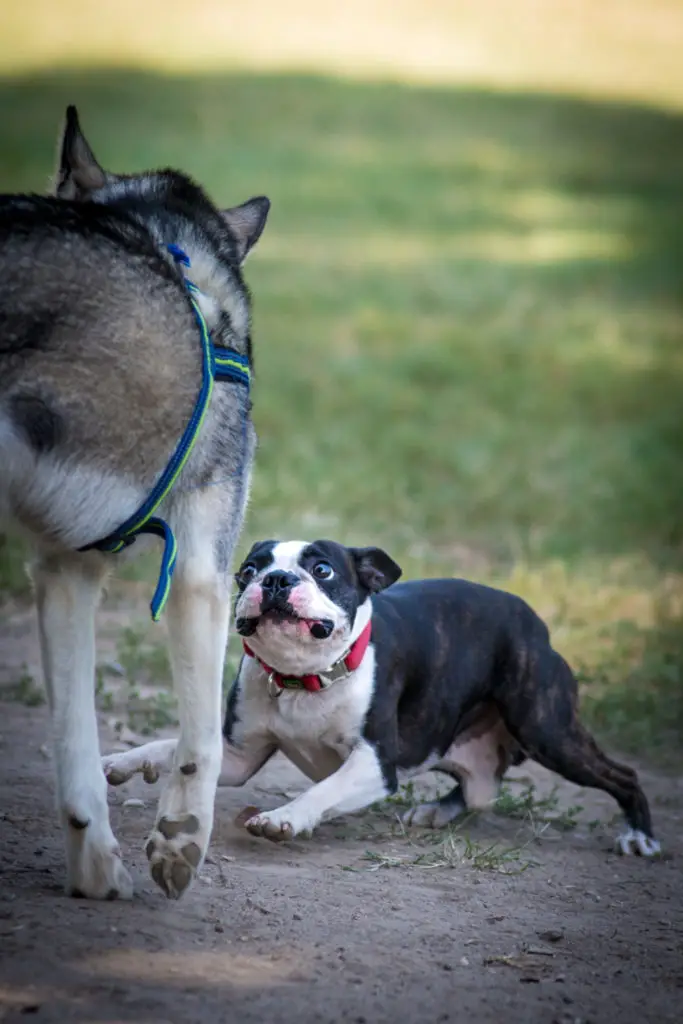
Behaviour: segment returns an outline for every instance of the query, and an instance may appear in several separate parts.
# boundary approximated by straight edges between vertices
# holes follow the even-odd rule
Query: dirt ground
[[[0,712],[0,1020],[114,1024],[217,1024],[221,1022],[356,1022],[483,1022],[538,1024],[658,1024],[683,1020],[683,879],[681,875],[683,781],[640,768],[665,854],[656,862],[614,856],[610,849],[618,827],[610,799],[562,783],[558,792],[561,807],[581,805],[576,826],[564,831],[533,815],[527,820],[492,812],[467,823],[451,842],[427,833],[404,834],[391,805],[324,825],[311,840],[277,846],[250,836],[232,822],[246,804],[273,808],[307,783],[285,760],[274,759],[244,790],[219,790],[211,856],[195,886],[180,903],[167,902],[150,880],[142,847],[158,790],[137,779],[109,794],[113,824],[137,887],[133,903],[95,903],[65,897],[62,891],[62,846],[54,817],[47,709],[3,699]],[[5,615],[0,630],[0,684],[9,682],[25,664],[33,672],[38,658],[32,612]],[[557,781],[538,767],[526,765],[515,771],[517,792],[531,778],[544,793]],[[101,734],[103,751],[122,748],[104,715]]]

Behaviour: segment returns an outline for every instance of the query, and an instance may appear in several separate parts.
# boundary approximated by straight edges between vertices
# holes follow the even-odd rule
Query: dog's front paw
[[[201,866],[208,849],[213,824],[215,791],[220,767],[220,746],[205,754],[188,752],[175,762],[177,766],[160,798],[155,825],[146,842],[145,849],[150,865],[151,877],[169,899],[178,899],[190,886]],[[163,761],[163,748],[155,751],[146,751],[143,758],[152,762]]]
[[[158,768],[148,760],[140,757],[136,749],[103,756],[101,762],[105,776],[109,785],[115,787],[127,782],[137,773],[141,773],[146,783],[153,784],[158,780],[160,774]]]
[[[150,872],[153,879],[169,899],[178,899],[189,888],[204,857],[208,843],[210,830],[203,830],[195,814],[189,814],[177,819],[161,817],[150,834],[144,848],[150,863]]]
[[[648,836],[642,831],[634,829],[629,829],[618,837],[616,844],[617,852],[623,855],[629,855],[634,854],[646,857],[658,856],[661,852],[661,846],[659,842],[652,837]]]
[[[67,878],[65,889],[68,895],[76,897],[105,900],[122,899],[132,899],[133,885],[130,875],[122,863],[120,850],[108,825],[94,822],[82,823],[72,816],[66,828]]]
[[[297,828],[292,815],[287,815],[287,808],[261,813],[249,818],[244,825],[252,835],[263,837],[275,842],[293,839],[301,830]]]

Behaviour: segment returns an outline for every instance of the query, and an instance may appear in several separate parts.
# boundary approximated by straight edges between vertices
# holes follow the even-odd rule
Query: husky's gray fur
[[[196,296],[215,343],[251,356],[249,297],[240,266],[263,229],[270,204],[261,196],[229,211],[219,211],[191,179],[173,170],[121,177],[102,170],[81,132],[75,108],[68,108],[53,196],[3,196],[0,204],[0,519],[19,527],[33,542],[37,553],[33,568],[45,679],[53,717],[58,807],[66,838],[67,891],[97,898],[129,897],[133,888],[108,821],[105,780],[100,764],[94,703],[94,615],[104,576],[119,556],[77,550],[108,535],[138,509],[163,471],[190,418],[201,383],[201,345],[183,276],[166,247],[175,243],[191,257],[187,275],[200,289]],[[221,762],[221,681],[228,626],[230,566],[246,503],[255,440],[246,389],[237,384],[217,382],[201,433],[176,485],[159,510],[177,534],[178,559],[166,613],[174,681],[179,703],[181,734],[175,768],[160,801],[156,824],[145,846],[154,878],[168,896],[177,897],[188,887],[205,855],[212,827],[215,789]]]

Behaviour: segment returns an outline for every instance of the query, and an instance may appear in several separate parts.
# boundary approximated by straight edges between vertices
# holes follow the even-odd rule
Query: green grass
[[[570,831],[576,828],[579,814],[583,811],[582,805],[572,805],[564,809],[560,808],[556,788],[546,795],[537,794],[535,785],[531,783],[523,787],[521,792],[516,792],[505,782],[494,805],[495,812],[500,815],[526,821],[535,829],[540,831],[549,826],[561,831]]]
[[[40,706],[46,702],[46,695],[41,686],[37,684],[25,667],[20,677],[16,681],[3,685],[1,692],[1,699],[7,701],[14,701],[29,707],[35,707]]]
[[[542,95],[249,74],[168,76],[111,70],[42,73],[0,81],[1,188],[42,190],[49,175],[57,126],[67,101],[78,102],[85,130],[102,162],[116,171],[175,163],[194,174],[222,204],[264,192],[274,201],[271,220],[246,269],[255,299],[255,417],[261,441],[243,550],[254,538],[328,535],[343,541],[384,545],[408,575],[460,574],[507,587],[525,596],[550,623],[556,645],[581,674],[586,715],[613,744],[650,753],[679,747],[683,733],[682,638],[683,349],[680,286],[683,273],[683,119],[650,107]]]
[[[126,626],[121,630],[116,647],[116,660],[100,662],[96,671],[96,699],[99,710],[108,714],[116,732],[121,733],[124,728],[139,737],[152,735],[159,729],[178,726],[177,702],[168,685],[171,675],[167,649],[162,637],[150,621],[146,621],[144,625]]]

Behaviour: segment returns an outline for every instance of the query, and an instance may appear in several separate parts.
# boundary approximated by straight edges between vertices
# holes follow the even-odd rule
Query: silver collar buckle
[[[343,678],[347,677],[350,673],[345,663],[346,653],[338,661],[334,663],[328,671],[324,673],[319,673],[322,689],[327,689],[335,682]]]
[[[345,659],[348,655],[347,651],[326,673],[318,673],[322,690],[326,690],[337,681],[351,674],[345,663]],[[290,690],[303,689],[302,685],[296,686],[293,681],[288,685],[286,682],[284,686],[279,685],[274,679],[277,674],[274,670],[269,673],[267,680],[267,688],[269,696],[274,699],[278,699],[286,689]]]

